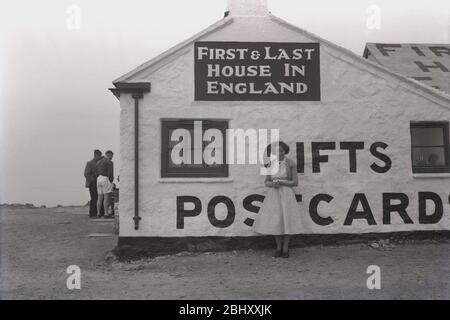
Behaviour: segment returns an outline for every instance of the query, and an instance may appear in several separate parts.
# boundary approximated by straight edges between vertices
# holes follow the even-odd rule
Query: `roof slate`
[[[450,94],[450,44],[407,44],[391,43],[387,44],[383,43],[367,43],[364,53],[364,58],[377,63],[395,72],[423,83],[434,88]]]

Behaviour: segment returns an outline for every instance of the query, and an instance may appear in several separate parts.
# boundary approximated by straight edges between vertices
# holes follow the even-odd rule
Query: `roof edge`
[[[158,55],[152,59],[140,65],[129,72],[114,80],[113,84],[122,82],[126,82],[129,78],[141,71],[151,66],[182,49],[187,46],[193,42],[197,39],[203,37],[208,34],[217,30],[233,22],[233,17],[225,17],[200,32],[189,38],[169,49]]]

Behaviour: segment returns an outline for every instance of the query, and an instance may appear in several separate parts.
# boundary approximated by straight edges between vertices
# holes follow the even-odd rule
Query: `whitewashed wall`
[[[322,100],[318,102],[194,102],[194,45],[167,60],[151,73],[143,70],[129,81],[151,81],[153,91],[141,100],[140,127],[140,214],[142,218],[139,230],[134,230],[134,202],[133,101],[127,93],[121,95],[121,159],[120,236],[250,236],[255,234],[242,221],[257,216],[242,207],[243,199],[251,194],[265,194],[266,190],[258,166],[231,165],[229,179],[212,179],[213,182],[198,182],[206,179],[188,179],[184,182],[172,182],[160,178],[161,118],[217,118],[230,119],[230,128],[280,128],[280,137],[292,147],[290,157],[295,160],[295,142],[304,142],[306,155],[305,174],[299,176],[301,182],[295,190],[304,197],[298,207],[305,220],[305,233],[355,233],[418,230],[450,230],[450,177],[419,179],[413,176],[411,166],[410,120],[450,120],[450,105],[444,99],[432,98],[417,89],[412,90],[399,81],[388,77],[382,72],[322,43],[321,48],[321,84]],[[235,18],[233,23],[199,40],[202,41],[235,41],[311,42],[315,40],[268,18]],[[329,162],[322,164],[320,174],[312,174],[310,145],[314,142],[326,142],[365,141],[365,151],[358,151],[357,173],[349,173],[348,151],[325,151],[329,156]],[[430,191],[440,195],[444,203],[444,216],[438,225],[418,225],[418,202],[417,195],[418,191]],[[230,227],[223,229],[214,228],[208,220],[206,210],[209,200],[218,195],[230,197],[236,208],[236,219]],[[392,225],[382,225],[382,196],[383,192],[401,192],[408,195],[410,202],[408,213],[415,224],[405,225],[396,213],[392,213]],[[377,226],[368,226],[366,220],[356,220],[352,226],[342,225],[355,193],[365,193],[377,222]],[[184,229],[176,229],[176,197],[189,195],[201,198],[203,209],[199,216],[185,219]],[[327,193],[335,197],[331,203],[318,206],[321,216],[331,216],[335,221],[332,225],[324,227],[316,226],[309,217],[309,200],[318,193]],[[378,141],[386,142],[389,146],[385,152],[392,160],[392,169],[384,174],[374,173],[369,167],[376,159],[369,152],[370,145]],[[219,219],[224,217],[224,206],[218,205],[216,214]]]

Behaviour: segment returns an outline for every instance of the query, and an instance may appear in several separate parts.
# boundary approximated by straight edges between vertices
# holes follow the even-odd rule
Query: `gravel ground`
[[[111,233],[114,227],[109,223],[93,223],[88,220],[85,207],[66,207],[46,209],[1,209],[0,232],[0,299],[7,299],[450,299],[450,242],[425,241],[381,246],[364,244],[292,249],[290,259],[275,259],[271,257],[272,251],[244,251],[216,253],[184,253],[125,263],[117,262],[109,252],[116,244],[117,238],[113,236],[96,238],[86,237],[92,233]],[[78,265],[81,269],[81,289],[70,291],[66,285],[66,268],[70,265]],[[381,290],[367,290],[366,281],[369,276],[366,272],[368,265],[378,265],[381,269]]]

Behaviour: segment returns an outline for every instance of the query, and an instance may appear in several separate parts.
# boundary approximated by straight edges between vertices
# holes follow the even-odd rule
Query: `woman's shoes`
[[[289,256],[289,251],[286,251],[276,250],[274,254],[273,255],[274,258],[278,258],[280,257],[285,258],[289,258],[290,254]]]
[[[281,250],[276,250],[274,254],[273,255],[274,258],[277,258],[282,257],[282,253],[283,254]]]

